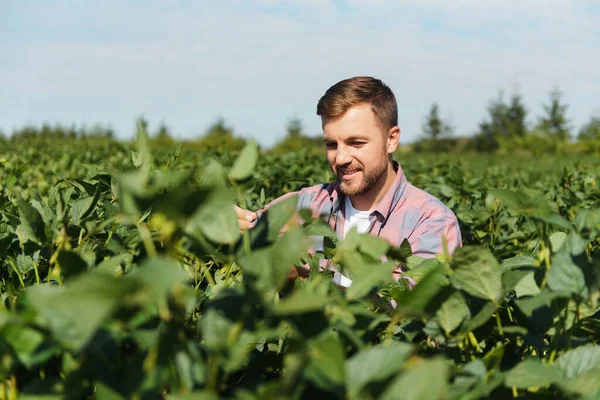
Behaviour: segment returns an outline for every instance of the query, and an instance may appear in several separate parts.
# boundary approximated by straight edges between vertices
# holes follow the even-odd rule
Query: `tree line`
[[[478,130],[471,138],[471,145],[474,150],[483,151],[493,151],[498,149],[503,141],[531,136],[557,142],[566,142],[576,138],[580,141],[595,140],[600,140],[600,115],[594,116],[575,134],[568,113],[568,105],[563,102],[563,94],[560,90],[556,89],[549,93],[549,100],[547,104],[543,104],[543,115],[537,117],[535,123],[531,124],[527,121],[528,112],[519,93],[513,93],[509,100],[505,102],[503,93],[499,92],[498,96],[490,101],[487,108],[487,115],[478,125]],[[437,142],[454,137],[454,127],[440,116],[440,108],[437,103],[433,103],[422,124],[422,136],[420,142],[435,148]]]
[[[503,146],[510,147],[515,145],[540,147],[540,143],[545,144],[546,148],[556,148],[556,144],[566,143],[576,138],[580,141],[600,141],[600,115],[595,115],[575,134],[568,114],[568,105],[564,103],[562,91],[556,89],[550,92],[547,104],[543,104],[543,114],[537,117],[533,124],[528,122],[528,111],[524,105],[521,95],[514,92],[506,102],[501,91],[487,106],[487,115],[478,125],[478,130],[471,136],[456,136],[454,127],[442,117],[439,104],[434,102],[423,120],[421,137],[412,145],[415,151],[454,151],[458,149],[485,152],[499,151]],[[149,133],[153,144],[160,146],[170,146],[180,142],[194,149],[213,151],[238,151],[246,144],[246,139],[236,133],[233,127],[227,124],[224,118],[219,118],[208,127],[199,137],[184,140],[176,139],[166,124],[162,122],[155,131],[150,129],[148,121],[143,117],[139,117],[136,126],[140,123]],[[13,131],[10,140],[39,138],[58,139],[100,139],[113,140],[115,136],[113,129],[97,124],[90,127],[82,127],[44,124],[40,127],[28,126]],[[290,118],[285,128],[286,136],[277,143],[270,150],[274,152],[287,152],[305,149],[319,149],[323,146],[320,135],[307,135],[299,118]],[[7,136],[0,131],[0,139]]]

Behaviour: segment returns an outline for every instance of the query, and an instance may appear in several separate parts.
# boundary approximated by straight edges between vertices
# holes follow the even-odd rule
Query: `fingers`
[[[240,230],[243,231],[250,229],[254,227],[258,218],[257,213],[247,210],[241,208],[234,204],[234,209],[236,213]]]
[[[296,266],[292,267],[288,273],[287,277],[288,281],[294,281],[299,278],[303,280],[307,279],[310,273],[310,270],[302,267],[294,267]]]

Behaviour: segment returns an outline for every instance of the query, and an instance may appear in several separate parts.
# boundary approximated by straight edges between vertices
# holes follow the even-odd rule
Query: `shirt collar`
[[[398,162],[393,161],[393,167],[396,172],[396,176],[391,187],[388,190],[383,197],[378,203],[373,211],[378,214],[378,217],[383,221],[387,219],[393,209],[399,202],[406,185],[406,179],[403,170]]]

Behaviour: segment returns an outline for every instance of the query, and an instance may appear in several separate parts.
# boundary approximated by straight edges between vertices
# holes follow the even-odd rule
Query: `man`
[[[273,201],[262,210],[256,213],[236,207],[240,230],[254,228],[259,214],[267,210],[271,205],[292,195],[298,195],[298,208],[311,208],[315,217],[320,216],[327,220],[339,238],[343,238],[353,226],[361,233],[368,233],[381,237],[394,246],[399,246],[405,238],[410,242],[413,254],[424,257],[431,257],[443,252],[443,238],[446,238],[449,253],[461,245],[461,234],[455,214],[433,196],[407,182],[401,166],[391,158],[398,145],[400,134],[396,99],[391,89],[380,80],[370,77],[354,77],[339,82],[327,90],[317,104],[317,113],[322,119],[323,137],[328,161],[331,169],[337,178],[335,182],[305,188],[297,192],[287,194]],[[334,282],[346,287],[352,283],[349,279],[336,272],[334,276]],[[394,278],[398,279],[402,271],[400,266],[394,273]]]

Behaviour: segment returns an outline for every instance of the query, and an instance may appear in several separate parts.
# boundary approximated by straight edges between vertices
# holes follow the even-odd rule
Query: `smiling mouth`
[[[339,170],[339,174],[343,180],[350,180],[356,176],[359,171],[357,170]]]

